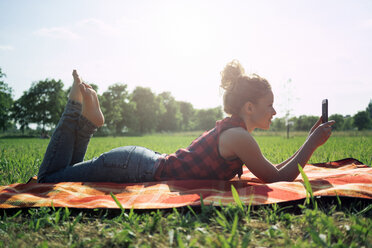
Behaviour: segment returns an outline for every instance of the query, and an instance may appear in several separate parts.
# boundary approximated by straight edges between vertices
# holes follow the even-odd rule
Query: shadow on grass
[[[327,214],[330,210],[337,206],[336,210],[345,212],[349,214],[355,214],[369,218],[372,217],[371,199],[344,197],[339,197],[339,198],[331,196],[324,196],[322,197],[315,197],[318,205],[318,210],[319,210]],[[99,208],[95,209],[73,208],[68,208],[72,217],[84,213],[87,217],[100,219],[104,218],[109,219],[115,218],[121,215],[122,210],[118,209],[107,209]],[[311,204],[304,207],[304,199],[301,200],[279,203],[277,205],[281,212],[297,215],[302,214],[302,208],[312,208]],[[175,212],[173,207],[169,209],[126,209],[125,212],[128,213],[132,211],[137,214],[149,214],[153,212],[160,211],[164,214]],[[16,214],[20,211],[22,215],[28,215],[31,208],[16,208],[12,209],[0,209],[0,216],[12,216]],[[212,206],[192,206],[191,209],[198,215],[205,211],[201,208],[206,208],[210,212],[214,212],[215,210],[219,210],[227,206],[210,205]],[[273,207],[276,204],[265,204],[267,205],[251,206],[251,215],[255,216],[260,209]],[[177,208],[175,209],[181,214],[185,214],[190,213],[191,215],[190,207],[186,206]],[[55,207],[56,212],[61,207]],[[44,208],[48,208],[52,209],[52,207],[42,207]]]

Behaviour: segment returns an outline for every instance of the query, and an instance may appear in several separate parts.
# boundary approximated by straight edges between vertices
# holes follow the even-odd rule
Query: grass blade
[[[233,185],[231,185],[231,189],[234,200],[237,205],[242,212],[244,212],[244,208],[241,200],[239,196],[237,191]]]
[[[372,205],[370,205],[368,206],[362,210],[356,213],[357,217],[359,215],[362,215],[369,212],[371,209],[372,211]]]
[[[123,212],[125,210],[114,194],[111,192],[110,193],[111,197],[113,198],[115,202],[119,207]]]
[[[194,217],[198,219],[198,216],[197,215],[190,205],[187,205],[187,207],[189,210],[194,216]]]
[[[229,243],[232,244],[232,242],[236,234],[238,223],[238,216],[239,215],[235,214],[233,223],[231,232],[230,236],[228,240]]]
[[[314,203],[314,198],[312,188],[308,178],[300,164],[298,164],[298,168],[300,172],[303,179],[306,191],[306,200],[308,204],[309,202],[308,194],[309,195],[310,195],[313,205]]]

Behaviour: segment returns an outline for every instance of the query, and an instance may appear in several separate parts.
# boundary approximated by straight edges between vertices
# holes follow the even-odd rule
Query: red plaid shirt
[[[218,147],[220,134],[225,130],[236,127],[242,127],[246,129],[245,125],[241,118],[237,116],[232,116],[216,122],[216,126],[212,129],[203,133],[200,137],[196,139],[185,149],[180,149],[174,153],[161,158],[158,162],[159,166],[155,174],[155,180],[170,180],[193,179],[205,179],[230,180],[237,175],[241,176],[243,162],[238,158],[231,160],[224,159],[219,153]]]

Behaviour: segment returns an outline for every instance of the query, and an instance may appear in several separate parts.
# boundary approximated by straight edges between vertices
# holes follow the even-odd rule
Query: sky
[[[97,0],[47,0],[0,0],[0,67],[7,76],[4,81],[13,89],[13,96],[16,100],[35,82],[46,79],[62,79],[66,90],[72,82],[72,70],[76,68],[84,81],[98,85],[100,94],[116,83],[126,83],[130,92],[137,86],[149,87],[157,94],[169,90],[176,100],[190,102],[196,109],[222,106],[222,92],[219,87],[221,78],[220,73],[228,62],[238,59],[247,73],[256,73],[270,82],[275,96],[274,106],[280,118],[289,111],[292,116],[321,114],[321,100],[327,98],[329,102],[329,114],[353,115],[365,109],[372,97],[372,1],[321,0],[307,1],[264,0],[260,1],[216,0],[158,1],[144,0],[129,1]]]

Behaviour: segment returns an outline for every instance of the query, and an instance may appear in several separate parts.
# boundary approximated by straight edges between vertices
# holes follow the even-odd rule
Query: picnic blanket
[[[201,205],[201,200],[206,205],[226,205],[234,202],[231,185],[236,189],[242,202],[246,204],[258,205],[284,202],[298,200],[306,198],[306,190],[301,175],[293,182],[264,183],[258,179],[248,170],[244,169],[241,179],[235,178],[229,181],[211,180],[187,180],[121,184],[109,183],[88,183],[80,182],[44,183],[40,184],[31,182],[24,184],[17,183],[6,186],[0,186],[0,208],[14,208],[51,206],[58,207],[81,208],[119,208],[110,193],[113,193],[123,208],[146,209],[158,209],[180,207],[189,205],[194,206]],[[348,158],[338,161],[307,165],[304,170],[310,182],[314,196],[343,196],[372,199],[372,168],[352,158]]]

